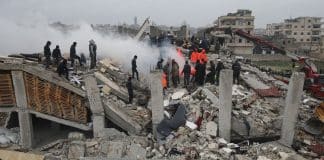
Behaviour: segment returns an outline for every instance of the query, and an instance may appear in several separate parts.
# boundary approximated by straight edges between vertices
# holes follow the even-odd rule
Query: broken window
[[[248,22],[248,25],[251,25],[251,22]]]
[[[300,39],[301,42],[303,42],[303,39]]]
[[[310,39],[307,39],[307,41],[310,41]]]
[[[301,26],[301,28],[304,28],[304,26]]]
[[[294,28],[297,28],[297,25],[295,25]]]
[[[242,39],[239,39],[239,43],[242,43]]]
[[[311,35],[310,31],[309,33],[308,31],[307,35]]]
[[[301,35],[304,35],[303,31],[302,33],[301,31]]]
[[[297,32],[294,32],[294,35],[297,35]]]

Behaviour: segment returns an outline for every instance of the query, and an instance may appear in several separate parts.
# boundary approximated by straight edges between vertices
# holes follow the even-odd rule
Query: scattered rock
[[[217,130],[218,132],[217,125],[215,122],[211,121],[207,123],[206,126],[206,134],[212,136],[216,137],[217,135]]]

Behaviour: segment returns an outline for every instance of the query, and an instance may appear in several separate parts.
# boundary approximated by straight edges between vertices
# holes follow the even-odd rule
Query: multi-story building
[[[237,12],[233,13],[229,13],[225,16],[223,16],[219,17],[215,23],[215,26],[216,30],[225,30],[229,28],[233,30],[241,29],[242,30],[250,34],[253,34],[254,28],[254,21],[255,17],[253,16],[252,15],[252,11],[248,10],[238,10]],[[253,52],[253,48],[254,46],[252,42],[245,39],[236,35],[234,35],[230,38],[226,38],[225,40],[225,44],[226,42],[228,48],[232,50],[234,54],[252,54]]]
[[[283,23],[278,23],[268,24],[266,31],[268,36],[274,37],[274,40],[280,41],[281,45],[282,45],[288,50],[292,52],[299,53],[303,54],[304,53],[308,54],[321,52],[321,33],[323,29],[321,28],[322,23],[320,17],[300,17],[292,19],[286,19]]]

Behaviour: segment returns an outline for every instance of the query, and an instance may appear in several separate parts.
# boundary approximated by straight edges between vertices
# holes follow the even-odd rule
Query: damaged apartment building
[[[299,17],[292,19],[286,19],[285,22],[268,24],[266,27],[266,35],[271,37],[271,39],[281,45],[287,50],[293,53],[300,54],[305,54],[317,56],[321,56],[321,53],[323,53],[324,49],[323,41],[324,39],[322,32],[323,30],[322,26],[323,22],[322,23],[322,18],[318,17]]]

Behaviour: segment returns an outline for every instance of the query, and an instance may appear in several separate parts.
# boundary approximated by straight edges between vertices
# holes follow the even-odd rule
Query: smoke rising
[[[5,56],[9,54],[28,53],[42,53],[44,45],[48,40],[52,42],[51,49],[53,50],[56,45],[59,45],[61,50],[62,54],[69,54],[69,50],[72,43],[76,40],[77,44],[77,54],[84,53],[88,58],[89,54],[88,48],[89,40],[91,39],[95,40],[97,47],[97,57],[104,58],[110,58],[123,65],[126,69],[130,69],[131,65],[131,61],[134,55],[138,55],[137,63],[139,72],[148,73],[150,68],[151,67],[155,66],[160,56],[160,49],[150,46],[146,43],[137,41],[129,37],[124,37],[116,35],[104,36],[92,30],[91,26],[83,21],[79,23],[80,28],[67,33],[64,33],[49,26],[49,22],[40,16],[34,16],[34,18],[27,21],[22,21],[16,22],[0,17],[0,26],[2,27],[0,31],[0,36],[2,40],[0,44],[0,55]],[[175,47],[170,46],[166,46],[163,49],[162,57],[166,60],[168,56],[178,61],[180,66],[184,65],[184,60],[177,56]]]

